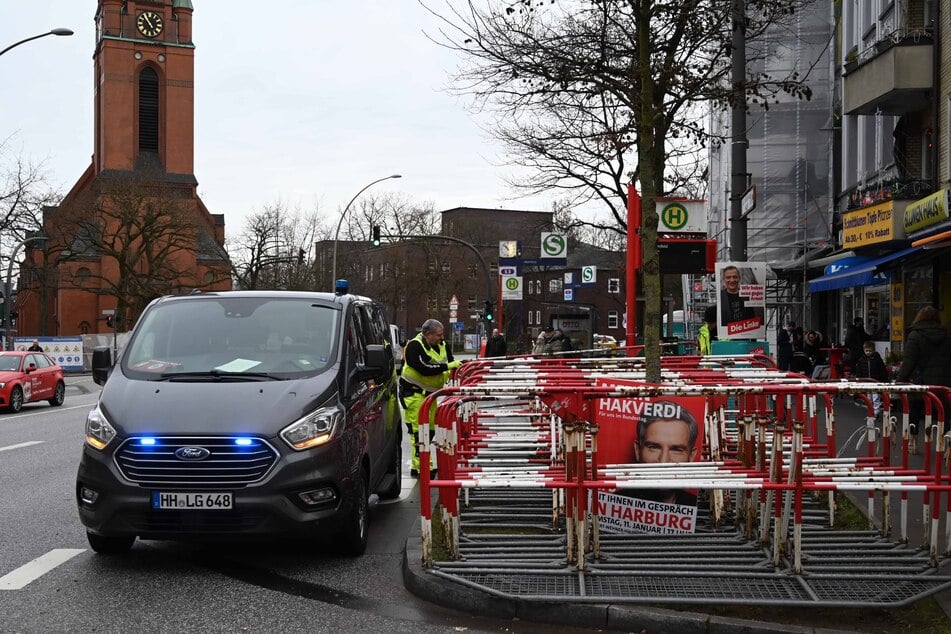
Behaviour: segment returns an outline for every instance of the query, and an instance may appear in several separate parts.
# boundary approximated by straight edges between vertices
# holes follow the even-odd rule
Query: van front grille
[[[130,437],[116,450],[115,461],[122,475],[130,481],[143,486],[173,486],[178,485],[190,487],[239,486],[258,482],[266,476],[278,458],[278,452],[263,439],[251,437],[150,437]]]

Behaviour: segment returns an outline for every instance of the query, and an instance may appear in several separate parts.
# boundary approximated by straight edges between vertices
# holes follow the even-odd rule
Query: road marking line
[[[0,451],[3,451],[15,449],[31,446],[41,444],[46,441],[30,441],[26,442],[3,447],[0,447]]]
[[[29,409],[29,411],[24,410],[17,414],[5,418],[5,420],[17,420],[22,418],[45,415],[77,409],[83,408],[86,409],[92,409],[95,405],[94,401],[89,404],[72,406],[68,407],[62,406],[58,408],[44,408],[40,410]]]
[[[85,552],[85,549],[54,549],[0,578],[0,590],[16,590],[21,589],[33,581],[79,554]]]

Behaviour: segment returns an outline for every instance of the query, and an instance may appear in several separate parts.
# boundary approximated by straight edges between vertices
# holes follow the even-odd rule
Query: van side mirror
[[[112,366],[112,351],[110,347],[106,346],[104,347],[98,347],[94,349],[92,359],[92,374],[94,382],[99,385],[104,385]]]
[[[390,365],[393,361],[392,352],[383,344],[369,344],[366,350],[366,364],[358,368],[357,372],[357,376],[360,380],[373,379],[381,379],[385,377],[387,372],[391,371]]]

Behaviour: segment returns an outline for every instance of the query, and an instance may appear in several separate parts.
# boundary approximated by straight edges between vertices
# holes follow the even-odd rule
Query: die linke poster
[[[766,264],[762,263],[740,262],[717,262],[715,268],[717,292],[717,337],[721,340],[737,339],[746,340],[760,340],[766,338],[765,307]]]
[[[697,514],[697,491],[662,485],[665,477],[654,465],[671,464],[665,475],[679,469],[674,465],[700,460],[704,432],[703,425],[706,403],[704,397],[657,397],[645,398],[607,397],[596,400],[594,417],[598,427],[598,471],[607,479],[629,479],[631,485],[608,491],[599,491],[594,507],[601,531],[619,533],[647,532],[662,534],[694,533]],[[621,385],[617,380],[602,380],[599,385]],[[652,482],[650,487],[638,486],[638,482]]]

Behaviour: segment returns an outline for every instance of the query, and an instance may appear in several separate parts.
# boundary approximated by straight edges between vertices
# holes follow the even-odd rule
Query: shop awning
[[[855,266],[813,279],[808,282],[808,292],[817,292],[834,290],[858,286],[866,286],[887,280],[887,276],[880,271],[885,264],[904,257],[921,250],[921,247],[911,247],[882,256],[876,259],[869,260]]]
[[[951,231],[946,231],[924,238],[916,240],[912,243],[913,246],[927,249],[942,248],[947,246],[951,246]]]

